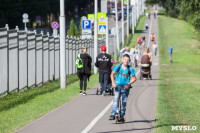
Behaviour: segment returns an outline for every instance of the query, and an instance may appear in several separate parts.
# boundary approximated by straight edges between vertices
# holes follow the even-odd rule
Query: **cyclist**
[[[112,83],[112,87],[115,88],[115,96],[113,100],[113,102],[111,114],[109,118],[109,120],[115,120],[116,111],[118,107],[118,99],[119,93],[122,93],[121,94],[121,101],[122,105],[120,113],[120,121],[124,121],[124,117],[126,109],[126,104],[129,93],[131,87],[130,87],[136,80],[136,75],[135,71],[132,67],[128,66],[128,64],[130,60],[130,56],[128,54],[124,54],[126,55],[123,55],[122,64],[120,64],[114,67],[110,77],[111,77]],[[114,74],[117,74],[115,80],[114,79]],[[119,91],[119,87],[121,87],[121,92],[120,92]]]
[[[151,35],[151,40],[152,44],[151,42],[152,45],[155,40],[155,34],[153,32]]]
[[[142,40],[142,38],[140,36],[137,41],[139,48],[141,48]]]
[[[145,25],[146,30],[148,30],[149,27],[147,22]]]
[[[146,38],[143,34],[142,39],[142,47],[145,47],[145,44]]]

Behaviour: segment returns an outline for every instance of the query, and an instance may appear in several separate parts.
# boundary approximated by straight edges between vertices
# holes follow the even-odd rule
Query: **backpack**
[[[128,67],[128,72],[129,78],[131,74],[130,70],[130,66],[128,64],[127,69]],[[122,64],[120,64],[118,68],[116,73],[118,73],[120,69],[122,66]]]
[[[78,54],[76,61],[76,65],[78,69],[79,67],[79,69],[83,68],[83,62],[81,58],[80,59],[80,54]]]
[[[128,72],[129,78],[131,74],[130,70],[130,66],[128,64],[127,69],[128,67]],[[118,68],[116,73],[118,73],[120,69],[122,66],[122,64],[120,64]],[[131,84],[129,87],[130,88],[132,88]]]

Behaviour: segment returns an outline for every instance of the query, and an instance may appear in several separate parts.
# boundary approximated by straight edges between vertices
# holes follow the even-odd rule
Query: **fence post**
[[[16,26],[17,34],[17,47],[18,51],[17,49],[18,53],[17,57],[18,67],[18,93],[20,89],[19,84],[19,33],[18,35],[19,30],[18,26]]]
[[[42,85],[44,82],[44,69],[43,71],[44,67],[43,69],[44,66],[44,62],[43,57],[44,59],[43,51],[44,47],[43,42],[43,34],[44,36],[43,31],[41,31],[42,39]]]
[[[37,51],[36,38],[36,30],[34,30],[35,36],[35,86],[37,86]]]
[[[49,40],[49,32],[47,32],[48,40],[48,81],[50,81],[50,48],[49,43],[50,45]]]
[[[5,27],[7,30],[7,93],[9,93],[9,32],[8,34],[9,28],[8,24],[7,23]]]

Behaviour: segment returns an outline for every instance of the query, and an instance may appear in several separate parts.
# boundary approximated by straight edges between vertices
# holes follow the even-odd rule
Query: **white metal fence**
[[[59,78],[60,72],[60,48],[59,37],[55,37],[41,34],[37,34],[34,32],[28,33],[24,31],[18,31],[18,29],[11,30],[7,30],[7,28],[0,28],[0,94],[2,95],[15,90],[19,91],[24,88],[28,88],[28,87],[40,85],[48,81],[54,80]],[[81,46],[84,45],[88,48],[88,53],[93,59],[92,65],[94,65],[94,43],[93,39],[88,39],[72,38],[66,37],[66,75],[75,74],[77,71],[75,64],[76,56],[81,52]],[[98,40],[98,49],[100,49],[101,45],[105,43],[105,39],[100,39],[102,40]]]

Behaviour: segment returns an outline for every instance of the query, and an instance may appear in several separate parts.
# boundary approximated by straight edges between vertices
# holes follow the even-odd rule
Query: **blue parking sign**
[[[91,20],[82,20],[82,29],[91,29]]]

